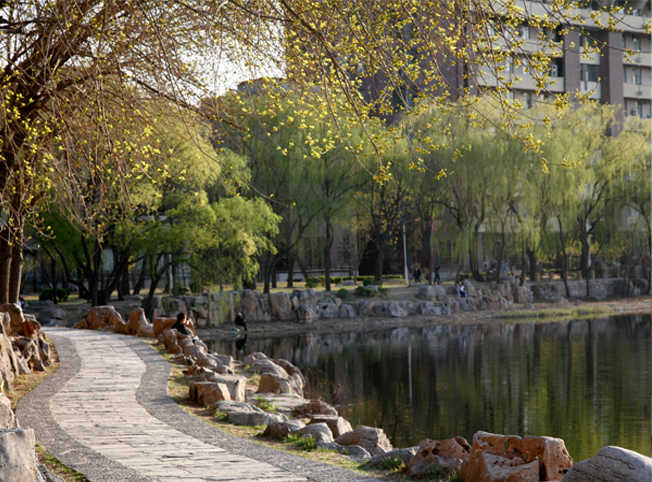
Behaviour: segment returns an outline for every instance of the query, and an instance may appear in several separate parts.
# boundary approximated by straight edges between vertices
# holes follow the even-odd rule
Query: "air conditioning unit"
[[[643,94],[643,92],[642,91],[638,91],[636,94],[639,96],[642,96]]]

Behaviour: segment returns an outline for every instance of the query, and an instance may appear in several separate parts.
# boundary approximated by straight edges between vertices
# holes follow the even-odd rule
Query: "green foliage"
[[[278,406],[267,400],[261,397],[257,397],[256,400],[258,407],[267,412],[275,412],[278,408]]]
[[[357,286],[355,290],[355,294],[358,296],[363,297],[367,297],[369,298],[377,296],[378,292],[375,289],[363,287],[364,286]]]
[[[70,295],[70,290],[63,288],[59,288],[53,289],[49,288],[43,290],[39,295],[39,300],[43,301],[46,300],[51,300],[55,303],[61,301],[67,301]]]
[[[385,297],[388,297],[390,292],[390,289],[388,288],[379,287],[378,290],[378,294]]]
[[[305,288],[309,288],[310,289],[315,287],[316,286],[310,279],[305,282]]]
[[[305,436],[297,433],[292,433],[283,439],[284,443],[294,444],[303,450],[308,451],[312,451],[317,448],[316,441],[312,435]]]
[[[348,290],[345,288],[340,288],[337,293],[337,297],[343,300],[347,298],[349,294],[349,290]]]
[[[403,459],[399,455],[394,457],[389,457],[383,458],[379,464],[378,463],[378,468],[382,470],[392,471],[396,471],[401,469],[404,465]]]
[[[219,421],[221,422],[225,422],[228,421],[229,417],[229,415],[227,412],[219,410],[216,410],[214,414],[215,418]]]
[[[374,283],[374,281],[372,277],[366,277],[361,281],[363,281],[363,285],[364,287],[375,284]]]
[[[65,465],[59,460],[50,454],[44,451],[42,447],[38,444],[36,444],[35,451],[36,453],[41,454],[44,460],[44,464],[52,471],[54,469],[61,474],[65,474],[69,477],[72,482],[91,482],[84,475],[70,468]]]

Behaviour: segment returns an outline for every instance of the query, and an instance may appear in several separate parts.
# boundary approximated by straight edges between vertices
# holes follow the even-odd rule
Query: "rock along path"
[[[139,338],[94,331],[46,327],[46,334],[54,342],[61,362],[59,370],[19,401],[17,413],[22,426],[35,428],[37,442],[48,452],[70,467],[80,472],[93,482],[116,481],[151,481],[172,482],[227,481],[286,482],[304,481],[327,482],[371,482],[377,479],[280,451],[225,433],[189,415],[167,396],[167,382],[172,370],[169,363]]]

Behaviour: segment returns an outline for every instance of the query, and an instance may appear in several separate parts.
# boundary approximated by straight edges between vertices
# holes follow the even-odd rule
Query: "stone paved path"
[[[221,481],[292,482],[307,481],[324,482],[373,481],[377,479],[282,452],[227,434],[196,419],[177,406],[165,393],[171,366],[152,348],[138,338],[93,331],[56,328],[46,329],[47,336],[54,342],[61,360],[60,369],[20,401],[17,411],[21,426],[35,428],[38,443],[64,463],[87,476],[92,482],[115,481],[143,481],[180,482]]]

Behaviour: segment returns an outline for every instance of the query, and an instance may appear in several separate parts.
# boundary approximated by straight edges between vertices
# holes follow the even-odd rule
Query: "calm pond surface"
[[[335,405],[354,427],[361,424],[382,427],[396,447],[415,446],[422,438],[441,439],[461,435],[470,441],[476,431],[523,435],[549,435],[563,438],[575,461],[592,457],[604,445],[617,445],[652,456],[652,358],[651,319],[648,314],[566,322],[493,323],[472,325],[440,325],[417,328],[401,328],[374,332],[294,336],[264,339],[249,339],[244,347],[237,340],[209,341],[209,347],[216,352],[230,354],[239,359],[252,352],[261,351],[273,358],[284,358],[297,365],[310,381],[306,396],[319,397]]]

